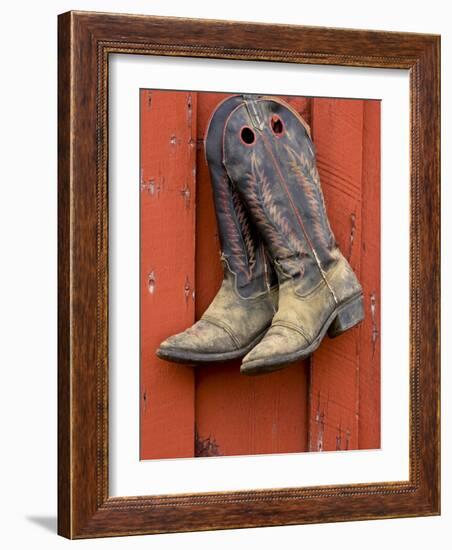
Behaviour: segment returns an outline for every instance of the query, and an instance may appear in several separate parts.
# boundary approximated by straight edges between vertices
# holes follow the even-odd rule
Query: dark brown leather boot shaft
[[[223,132],[225,123],[230,114],[243,100],[242,96],[238,95],[229,98],[218,105],[208,124],[204,141],[206,158],[210,174],[222,253],[222,257],[235,277],[238,293],[245,298],[256,296],[277,284],[277,278],[273,268],[273,263],[269,260],[261,237],[250,218],[245,206],[235,186],[230,180],[223,163]]]

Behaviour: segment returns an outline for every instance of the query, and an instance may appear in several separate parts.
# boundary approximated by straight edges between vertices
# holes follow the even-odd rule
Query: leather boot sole
[[[187,364],[196,363],[225,362],[244,357],[252,349],[263,339],[268,329],[268,327],[246,346],[229,352],[220,352],[214,353],[189,351],[178,348],[173,348],[167,347],[164,349],[158,348],[156,351],[156,355],[160,358],[171,362]]]
[[[354,327],[364,319],[364,315],[363,296],[361,294],[351,298],[337,307],[331,314],[325,322],[315,339],[308,347],[293,352],[265,358],[252,360],[242,364],[240,370],[241,374],[250,375],[258,375],[263,374],[284,368],[295,361],[304,359],[310,356],[320,345],[327,332],[330,338],[334,338]]]

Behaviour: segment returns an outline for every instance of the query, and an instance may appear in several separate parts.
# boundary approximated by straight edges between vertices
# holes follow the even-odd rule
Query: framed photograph
[[[303,351],[301,360],[259,367],[266,376],[249,378],[240,367],[246,353],[240,350],[257,337],[246,314],[254,317],[253,304],[270,301],[259,251],[260,230],[247,206],[249,202],[256,212],[260,192],[240,193],[223,180],[224,172],[208,168],[216,157],[209,149],[223,124],[223,118],[242,103],[243,94],[210,92],[140,89],[141,194],[140,261],[141,459],[188,457],[252,455],[331,450],[380,449],[380,100],[346,99],[287,96],[261,97],[257,105],[274,106],[294,119],[287,118],[303,136],[306,124],[316,146],[316,162],[329,221],[345,260],[359,277],[367,316],[342,338],[325,340],[314,354]],[[288,210],[289,205],[267,179],[262,182],[262,207],[271,244],[285,237],[289,243],[275,251],[282,262],[298,248],[308,246]],[[312,208],[315,215],[324,207],[310,192],[310,175],[302,162],[293,179],[291,169],[298,166],[297,155],[290,154],[286,162],[280,161],[293,194],[305,186],[309,201],[301,209],[305,218]],[[233,272],[241,296],[250,297],[241,319],[218,309],[230,276]],[[172,352],[162,347],[163,359],[187,360],[188,366],[167,365],[155,355],[163,340],[193,325],[197,319],[202,319]],[[308,228],[321,251],[328,234],[321,224]],[[276,147],[284,144],[285,135],[292,130],[281,127],[274,139]],[[270,306],[263,322],[265,331],[276,312]],[[203,330],[209,344],[202,344],[194,330]],[[277,346],[282,349],[290,344],[289,332]],[[253,149],[239,138],[237,144],[248,151]],[[190,363],[197,352],[200,356],[196,369]],[[218,346],[225,339],[225,349],[211,349],[216,340]],[[273,264],[269,261],[266,272],[270,281]],[[281,296],[274,278],[270,285]],[[256,144],[256,159],[264,160]],[[285,150],[274,149],[281,160]],[[172,409],[171,416],[165,413],[170,402]],[[246,177],[247,186],[252,178],[252,171]],[[123,251],[117,249],[117,262]],[[230,343],[231,335],[239,344]]]
[[[440,511],[439,382],[439,214],[440,210],[439,75],[440,37],[429,35],[80,12],[59,15],[59,389],[59,534],[77,538],[433,515]]]

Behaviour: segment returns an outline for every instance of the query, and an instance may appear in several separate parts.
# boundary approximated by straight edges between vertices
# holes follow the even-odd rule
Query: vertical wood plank
[[[306,368],[303,364],[296,364],[286,369],[257,378],[240,375],[239,371],[240,361],[219,366],[204,367],[197,370],[196,389],[197,456],[229,455],[244,455],[299,452],[307,450],[307,436],[308,422]]]
[[[362,179],[363,100],[322,99],[312,99],[312,130],[317,153],[318,167],[330,222],[340,248],[361,280]],[[311,358],[310,411],[310,436],[309,447],[311,451],[358,449],[359,445],[359,410],[360,328],[354,328],[334,340],[324,339],[319,349]]]
[[[225,93],[208,93],[198,92],[197,97],[198,104],[197,113],[197,184],[196,195],[197,199],[196,222],[196,291],[195,310],[196,318],[199,319],[214,297],[221,284],[223,273],[220,260],[220,243],[213,200],[213,196],[208,167],[205,156],[203,140],[208,122],[212,112],[219,103],[230,95]]]
[[[365,318],[359,329],[360,338],[359,413],[359,449],[374,449],[380,447],[380,322],[381,309],[380,288],[380,232],[381,228],[380,207],[380,113],[381,103],[377,101],[364,101],[362,180],[363,184],[362,217],[361,283],[363,287],[365,308]]]
[[[155,350],[163,339],[188,327],[194,322],[196,173],[196,95],[189,92],[176,92],[140,90],[141,139],[141,260],[140,264],[141,324],[141,355],[140,408],[141,428],[140,459],[187,457],[194,455],[194,377],[192,367],[167,363],[156,357]]]
[[[307,404],[308,372],[304,361],[287,369],[260,377],[246,377],[239,374],[240,360],[221,365],[215,364],[196,368],[196,452],[197,456],[220,455],[232,455],[298,452],[307,450],[308,411]],[[219,288],[223,276],[219,259],[219,245],[210,180],[202,146],[202,140],[211,112],[227,94],[198,93],[198,125],[197,236],[196,316],[200,318]],[[286,98],[309,119],[310,109],[309,100],[301,98]]]

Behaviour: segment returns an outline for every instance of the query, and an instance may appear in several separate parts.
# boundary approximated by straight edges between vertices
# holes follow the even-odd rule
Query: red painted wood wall
[[[162,339],[189,326],[201,316],[218,290],[222,277],[219,255],[219,242],[207,165],[204,158],[203,139],[208,119],[218,103],[229,94],[141,90],[141,320],[141,459],[222,455],[235,455],[376,448],[380,446],[380,101],[282,97],[296,108],[310,125],[317,150],[318,165],[330,222],[341,249],[358,275],[364,289],[365,320],[360,326],[333,340],[326,338],[313,356],[286,369],[260,377],[246,377],[239,374],[239,361],[195,367],[170,364],[157,358],[154,351]]]

